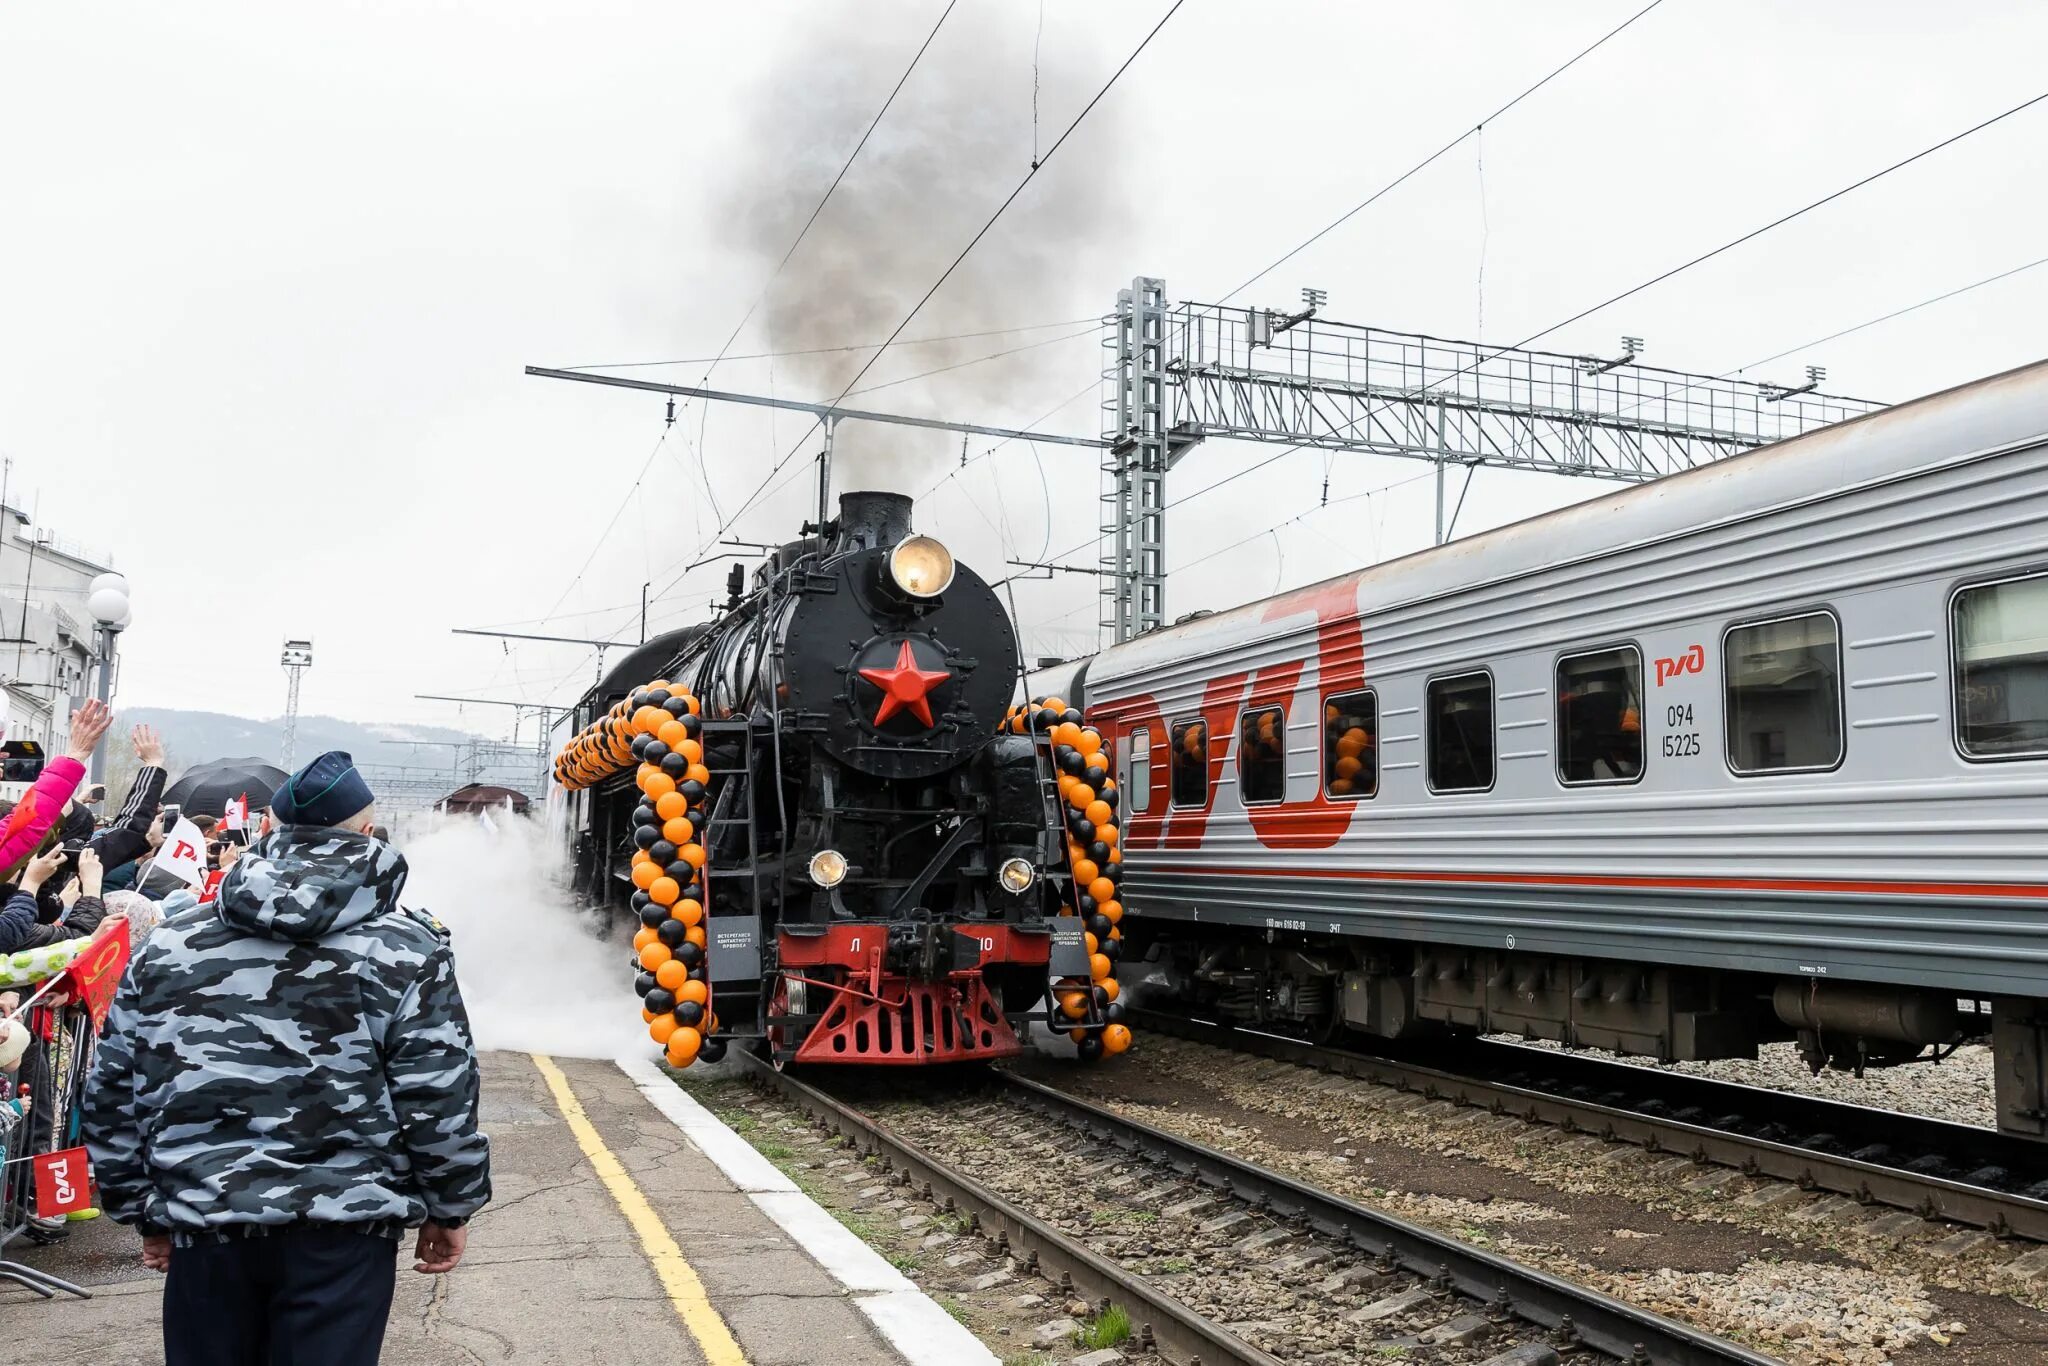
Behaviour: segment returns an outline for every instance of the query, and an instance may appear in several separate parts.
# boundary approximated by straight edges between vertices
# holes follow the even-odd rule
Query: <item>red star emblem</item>
[[[860,675],[879,689],[884,696],[872,723],[879,727],[898,712],[906,709],[928,728],[936,724],[927,698],[931,691],[952,676],[948,670],[919,670],[910,641],[902,641],[893,667],[859,669]]]

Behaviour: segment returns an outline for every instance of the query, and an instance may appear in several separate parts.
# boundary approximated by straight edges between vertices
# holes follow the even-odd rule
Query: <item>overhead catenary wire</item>
[[[555,367],[560,369],[591,371],[764,360],[850,353],[880,349],[882,342],[863,343],[676,358],[663,360],[599,363]],[[898,340],[894,345],[901,347],[932,345],[1070,327],[1098,320],[1092,317],[1068,319]]]
[[[991,230],[1031,182],[1114,87],[1186,1],[1175,1],[1025,175],[893,330],[832,401],[837,402],[851,392]],[[694,568],[705,550],[752,508],[798,452],[803,450],[817,424],[815,419],[798,441],[782,456],[747,498],[730,516],[722,519],[713,537],[692,558]]]
[[[1425,169],[1477,133],[1486,124],[1497,120],[1657,8],[1664,0],[1652,1],[1499,107],[1459,133],[1449,141],[1228,292],[1219,302],[1226,303]]]

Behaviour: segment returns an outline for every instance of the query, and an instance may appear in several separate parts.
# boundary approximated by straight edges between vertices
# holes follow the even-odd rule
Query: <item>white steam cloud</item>
[[[563,846],[542,821],[495,813],[488,819],[430,814],[412,818],[400,826],[395,837],[411,868],[402,901],[441,920],[450,929],[460,984],[478,1047],[596,1058],[652,1052],[626,968],[628,945],[596,937],[594,916],[580,909],[565,883]]]

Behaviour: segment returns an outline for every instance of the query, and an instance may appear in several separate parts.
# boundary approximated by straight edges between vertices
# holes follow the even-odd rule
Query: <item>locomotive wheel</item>
[[[771,972],[764,978],[763,995],[768,1004],[763,1016],[763,1037],[767,1047],[766,1056],[776,1070],[781,1071],[786,1065],[784,1054],[788,1031],[775,1021],[787,1016],[789,1009],[789,996],[787,982],[780,973]]]

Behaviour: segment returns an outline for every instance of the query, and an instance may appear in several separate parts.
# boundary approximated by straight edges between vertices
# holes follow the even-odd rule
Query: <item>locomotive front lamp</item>
[[[955,561],[944,545],[931,537],[914,535],[897,544],[889,553],[888,570],[894,585],[911,598],[926,600],[940,596],[951,584],[955,575]]]
[[[808,868],[810,878],[819,887],[829,889],[836,887],[844,880],[848,870],[848,864],[844,855],[837,850],[825,849],[813,855]]]
[[[1005,861],[999,868],[998,879],[1004,889],[1014,894],[1020,894],[1029,890],[1036,880],[1038,872],[1026,859],[1014,857]]]

